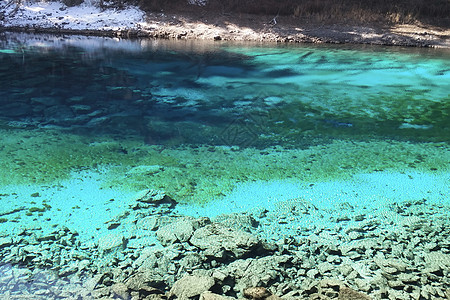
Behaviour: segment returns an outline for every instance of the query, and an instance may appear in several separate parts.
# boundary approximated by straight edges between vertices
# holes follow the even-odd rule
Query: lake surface
[[[144,189],[163,190],[171,198],[183,205],[177,208],[177,215],[217,218],[224,214],[253,215],[260,222],[254,232],[269,240],[297,236],[301,227],[304,231],[336,227],[336,214],[343,215],[343,221],[355,222],[363,215],[376,217],[381,227],[401,223],[411,205],[420,205],[420,218],[436,218],[436,222],[448,217],[450,197],[450,54],[448,50],[342,45],[290,45],[151,40],[120,40],[105,38],[0,33],[0,235],[6,238],[22,230],[39,230],[42,234],[62,225],[77,232],[77,238],[93,249],[99,245],[98,238],[111,232],[110,220],[125,214],[135,193]],[[323,214],[295,213],[285,208],[300,198]],[[40,265],[25,258],[6,254],[15,243],[4,243],[0,257],[10,264],[21,260],[27,266]],[[156,243],[154,231],[128,238],[131,249],[142,249],[145,237]],[[131,232],[130,226],[114,227],[114,232]],[[262,207],[268,212],[261,216]]]

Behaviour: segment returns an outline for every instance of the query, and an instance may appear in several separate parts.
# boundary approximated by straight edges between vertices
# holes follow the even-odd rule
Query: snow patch
[[[14,5],[10,5],[10,1],[2,0],[0,3],[0,16],[5,16],[0,22],[0,26],[9,27],[17,26],[22,27],[57,28],[79,30],[126,30],[133,29],[137,30],[142,29],[148,25],[145,19],[145,12],[136,7],[130,6],[122,10],[108,9],[102,10],[95,6],[93,2],[88,3],[84,3],[79,6],[69,7],[60,2],[38,2],[24,1],[18,8]]]

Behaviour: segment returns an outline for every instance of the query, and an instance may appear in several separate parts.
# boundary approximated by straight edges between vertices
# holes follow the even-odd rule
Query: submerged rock
[[[251,288],[247,288],[243,291],[244,297],[255,300],[264,299],[272,295],[272,293],[265,288],[263,287],[249,287]]]
[[[231,255],[236,258],[240,258],[246,256],[252,251],[256,250],[260,242],[254,235],[242,231],[234,230],[218,223],[214,223],[198,229],[197,229],[189,240],[191,244],[203,250],[205,255],[221,259],[225,258],[226,254]]]
[[[194,232],[200,225],[198,221],[192,218],[183,218],[183,219],[170,224],[164,226],[157,230],[156,234],[158,239],[164,247],[165,246],[178,242],[183,243],[189,241]],[[207,223],[210,223],[209,218]]]
[[[110,233],[100,237],[99,239],[98,246],[99,251],[103,253],[107,253],[116,250],[123,250],[125,249],[128,242],[128,240],[121,234],[114,233]]]
[[[206,276],[187,275],[180,279],[181,280],[176,281],[169,293],[169,298],[175,296],[181,300],[186,300],[200,295],[204,292],[210,290],[215,283],[214,279]]]
[[[173,208],[176,204],[177,202],[165,194],[165,192],[160,190],[151,189],[147,189],[139,192],[131,199],[134,202],[138,202],[136,203],[134,208],[140,208],[143,206],[148,205],[157,206],[163,204],[169,205],[170,208]],[[142,203],[143,204],[138,204],[138,203]]]

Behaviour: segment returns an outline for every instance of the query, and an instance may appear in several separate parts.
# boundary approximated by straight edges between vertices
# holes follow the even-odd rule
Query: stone
[[[236,299],[231,297],[219,295],[209,291],[204,291],[200,296],[199,300],[233,300]]]
[[[402,273],[398,275],[398,280],[400,280],[405,283],[414,283],[418,284],[420,280],[420,277],[416,275],[407,273]]]
[[[221,224],[213,223],[214,224],[207,225],[196,230],[189,241],[191,244],[203,250],[210,255],[220,258],[222,258],[223,251],[230,253],[236,258],[240,258],[252,251],[256,249],[259,244],[258,240],[254,235],[242,231],[234,230]]]
[[[251,287],[244,289],[243,294],[245,298],[257,300],[264,299],[272,295],[272,293],[265,288],[263,287]]]
[[[425,257],[425,267],[428,268],[434,268],[432,267],[441,268],[445,268],[449,270],[450,270],[450,254],[444,253],[441,251],[431,251],[433,252],[426,253],[424,259]]]
[[[367,292],[371,289],[370,284],[368,280],[359,278],[356,278],[355,281],[356,287],[360,290],[366,292]]]
[[[341,273],[345,276],[349,276],[352,271],[354,271],[354,269],[351,265],[347,264],[343,264],[338,267],[338,268]]]
[[[258,228],[258,222],[253,218],[255,217],[244,214],[237,213],[234,213],[230,214],[224,214],[219,216],[214,219],[214,221],[222,224],[228,227],[232,228],[236,230],[242,230],[248,232],[252,232],[257,226]]]
[[[202,261],[203,261],[202,256],[196,253],[194,253],[190,252],[192,253],[188,253],[180,260],[179,264],[188,270],[193,269],[201,265]]]
[[[120,299],[129,299],[130,295],[129,295],[127,286],[123,283],[116,283],[111,286],[111,291]]]
[[[142,202],[151,203],[155,203],[164,199],[165,197],[165,192],[163,191],[151,189],[147,189],[139,192],[133,197],[134,200]]]
[[[368,296],[362,293],[356,291],[348,287],[344,286],[339,290],[339,293],[338,300],[370,300],[372,299]]]
[[[2,248],[11,246],[13,242],[11,237],[0,237],[0,249]]]
[[[169,298],[175,296],[181,300],[186,300],[200,295],[204,292],[211,290],[209,289],[216,283],[212,277],[204,276],[191,275],[187,275],[175,282],[169,293]]]
[[[243,292],[245,288],[262,286],[264,287],[269,286],[281,278],[288,278],[287,272],[283,268],[290,258],[289,255],[273,255],[254,259],[256,258],[239,259],[219,269],[222,273],[226,274],[226,278],[232,278],[235,282],[233,289],[238,293]]]
[[[268,297],[264,299],[266,300],[282,300],[282,298],[276,295],[273,294]]]
[[[110,252],[116,250],[124,250],[126,247],[128,241],[122,234],[116,233],[109,233],[99,238],[98,247],[99,251],[102,252]]]
[[[138,272],[127,279],[124,283],[129,290],[138,292],[141,294],[149,295],[153,294],[158,295],[162,295],[165,293],[157,288],[151,286],[151,285],[156,283],[144,272]]]
[[[311,269],[306,272],[306,276],[310,278],[315,278],[316,275],[320,273],[319,272],[317,269]]]
[[[164,203],[169,204],[172,209],[176,204],[176,201],[175,201],[166,195],[164,191],[152,189],[148,189],[138,192],[131,200],[136,202],[140,202],[153,205],[154,206],[156,206]]]
[[[157,238],[163,246],[167,246],[176,242],[186,242],[190,239],[194,232],[194,225],[192,220],[181,220],[176,222],[166,225],[157,230],[156,234]]]
[[[317,267],[318,270],[321,275],[326,275],[324,274],[334,269],[333,265],[327,262],[322,262],[318,264]]]
[[[68,107],[64,105],[53,105],[55,106],[50,106],[45,109],[44,113],[46,120],[52,123],[68,125],[66,124],[73,119],[75,115],[74,114],[72,110]]]
[[[142,218],[137,220],[136,225],[139,229],[143,229],[153,231],[157,230],[161,224],[160,219],[162,219],[158,216],[147,216],[149,217]]]
[[[407,265],[401,261],[396,259],[387,259],[380,257],[376,257],[375,256],[374,261],[379,268],[384,272],[390,274],[394,274],[400,272],[405,272]]]

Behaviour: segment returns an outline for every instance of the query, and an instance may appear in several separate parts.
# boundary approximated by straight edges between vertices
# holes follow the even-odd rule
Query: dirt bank
[[[147,14],[147,22],[151,24],[164,24],[157,29],[144,32],[150,36],[186,39],[201,39],[278,42],[342,43],[371,44],[405,46],[429,47],[450,48],[450,29],[421,25],[407,25],[385,26],[379,24],[363,25],[330,24],[307,21],[292,17],[282,16],[277,17],[269,16],[242,15],[198,14],[172,15],[160,14]]]
[[[340,43],[370,44],[404,46],[450,48],[450,28],[440,27],[422,24],[389,26],[381,24],[338,24],[325,21],[309,20],[303,18],[288,16],[265,16],[234,13],[224,14],[218,12],[206,11],[199,8],[188,11],[167,13],[156,12],[145,13],[136,8],[129,8],[122,10],[100,10],[96,8],[87,6],[75,7],[65,7],[62,3],[53,2],[49,4],[40,3],[27,6],[23,5],[16,10],[0,3],[0,30],[22,31],[111,36],[153,38],[188,39],[276,42]]]

